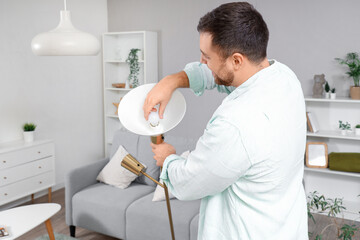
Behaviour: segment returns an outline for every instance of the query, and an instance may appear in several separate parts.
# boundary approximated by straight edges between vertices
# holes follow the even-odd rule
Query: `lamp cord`
[[[66,4],[66,0],[64,0],[64,8],[65,12],[67,9]]]

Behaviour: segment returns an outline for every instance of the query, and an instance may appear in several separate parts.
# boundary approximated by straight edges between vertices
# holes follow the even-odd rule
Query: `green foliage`
[[[356,86],[359,86],[360,74],[360,61],[358,53],[352,52],[347,54],[345,59],[337,58],[334,59],[336,60],[341,64],[347,65],[349,67],[349,71],[347,72],[346,72],[349,77],[353,78],[355,87]]]
[[[354,127],[356,128],[360,128],[360,124],[358,124]]]
[[[139,82],[138,77],[140,68],[139,65],[137,53],[137,52],[141,50],[139,49],[134,48],[130,50],[128,57],[126,60],[126,63],[128,63],[130,67],[130,73],[128,77],[129,82],[132,83],[134,89],[135,88],[138,86],[139,86]]]
[[[38,126],[33,123],[26,123],[23,125],[23,129],[25,132],[30,131],[34,131],[36,128]]]
[[[321,213],[326,213],[332,219],[333,223],[326,226],[320,233],[315,236],[314,240],[323,240],[323,234],[325,230],[332,226],[336,227],[338,233],[337,235],[338,239],[348,240],[352,240],[352,236],[353,237],[357,231],[360,231],[360,226],[344,224],[340,227],[339,223],[336,221],[337,217],[342,211],[346,209],[343,205],[343,202],[341,198],[334,198],[336,199],[327,198],[326,199],[324,195],[320,195],[315,191],[309,194],[307,203],[308,209],[308,217],[313,220],[314,224],[316,224],[314,217],[310,211]],[[309,237],[313,235],[313,233],[309,233]]]
[[[347,224],[344,224],[342,228],[341,229],[342,232],[338,238],[340,239],[347,240],[351,240],[352,238],[355,234],[355,232],[360,230],[356,225],[351,225],[351,226]]]
[[[344,130],[350,130],[351,128],[351,127],[350,123],[346,122],[347,123],[343,123],[340,119],[339,122],[339,129]]]
[[[331,90],[331,93],[335,93],[336,91],[335,87],[334,89],[333,87]]]
[[[326,80],[325,87],[325,92],[328,92],[326,93],[330,92],[330,86],[328,82]]]
[[[316,235],[315,240],[322,240],[322,235]]]

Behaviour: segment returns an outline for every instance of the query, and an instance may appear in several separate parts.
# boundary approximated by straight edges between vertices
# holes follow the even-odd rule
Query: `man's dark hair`
[[[251,61],[255,63],[258,63],[266,57],[266,53],[269,36],[269,32],[267,26],[260,13],[250,4],[246,2],[235,2],[224,4],[209,12],[200,19],[197,29],[200,33],[205,32],[210,33],[212,37],[212,45],[218,48],[222,57],[226,58],[237,52],[243,54]]]

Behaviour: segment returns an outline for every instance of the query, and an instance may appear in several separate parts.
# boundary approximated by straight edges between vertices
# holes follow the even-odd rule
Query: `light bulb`
[[[151,127],[157,127],[159,125],[160,119],[158,112],[156,111],[157,112],[152,112],[149,114],[148,121]]]

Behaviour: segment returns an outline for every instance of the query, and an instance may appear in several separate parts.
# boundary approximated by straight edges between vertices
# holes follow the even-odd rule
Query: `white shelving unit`
[[[139,54],[139,61],[140,65],[139,80],[140,85],[150,83],[154,83],[158,81],[158,61],[157,38],[157,33],[148,31],[136,31],[132,32],[114,32],[104,33],[102,38],[103,48],[103,79],[104,115],[104,138],[105,154],[108,156],[114,132],[122,128],[121,124],[115,112],[117,110],[113,103],[119,103],[122,97],[132,89],[115,88],[111,85],[114,83],[125,83],[128,77],[130,71],[129,66],[126,62],[130,49],[135,48],[141,49],[141,54]]]
[[[347,97],[337,97],[336,99],[314,98],[305,96],[307,111],[315,115],[319,124],[320,130],[315,133],[307,132],[307,140],[314,142],[325,142],[328,146],[328,152],[360,152],[360,136],[355,135],[354,130],[346,135],[342,135],[338,129],[338,120],[350,122],[353,129],[356,124],[360,124],[360,100],[353,100]],[[360,197],[357,196],[360,194],[360,173],[350,172],[334,171],[329,169],[309,168],[305,166],[304,173],[304,180],[306,193],[316,191],[330,198],[343,198],[343,202],[346,209],[344,212],[344,217],[352,220],[356,218],[360,209]]]

